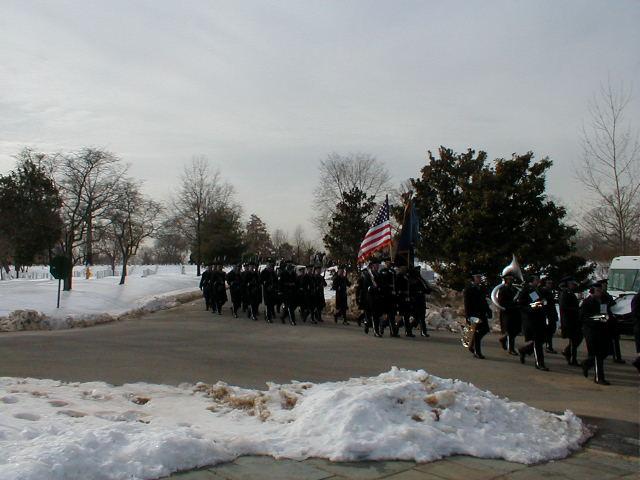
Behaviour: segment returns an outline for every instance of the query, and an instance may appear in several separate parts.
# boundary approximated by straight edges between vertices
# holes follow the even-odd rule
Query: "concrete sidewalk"
[[[167,478],[174,480],[248,480],[252,479],[271,480],[313,480],[336,479],[371,480],[378,479],[401,480],[524,480],[544,479],[565,480],[585,480],[640,479],[640,458],[632,456],[627,456],[609,452],[595,445],[590,446],[566,459],[530,466],[498,460],[477,458],[466,456],[456,456],[425,464],[401,461],[379,462],[335,463],[320,459],[309,459],[304,461],[276,460],[270,457],[240,457],[236,461],[208,468],[175,474]]]

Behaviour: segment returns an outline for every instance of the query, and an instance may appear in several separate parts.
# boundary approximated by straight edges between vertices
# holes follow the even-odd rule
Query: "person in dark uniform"
[[[344,325],[348,325],[347,315],[348,307],[348,289],[351,285],[351,283],[347,277],[346,273],[346,269],[344,265],[340,265],[332,281],[332,290],[336,291],[334,320],[336,324],[339,317],[342,317]]]
[[[503,276],[504,284],[498,291],[497,299],[500,306],[502,307],[500,311],[500,323],[503,336],[498,339],[502,348],[512,355],[517,356],[515,340],[521,331],[521,314],[520,309],[516,302],[518,292],[514,284],[514,278],[513,274],[509,273]]]
[[[627,363],[622,359],[620,343],[620,333],[617,320],[613,315],[609,315],[607,325],[609,329],[609,336],[611,339],[611,347],[610,352],[612,355],[614,363],[623,364]],[[603,279],[598,282],[602,285],[603,293],[603,302],[609,306],[609,311],[617,301],[608,293],[608,279]]]
[[[378,280],[379,292],[380,315],[381,319],[379,330],[382,336],[387,325],[389,326],[391,337],[398,337],[398,327],[396,324],[396,303],[395,280],[395,273],[385,262],[378,271],[379,281]]]
[[[610,308],[601,283],[595,282],[590,288],[588,297],[584,299],[580,308],[580,316],[584,338],[587,345],[588,358],[582,362],[583,375],[588,378],[590,369],[595,366],[595,374],[594,379],[595,383],[603,385],[609,385],[605,378],[604,371],[604,359],[608,356],[610,349],[610,341],[609,328],[607,324],[610,313]]]
[[[255,321],[259,315],[259,306],[262,300],[262,291],[259,274],[257,271],[257,266],[254,262],[247,263],[247,269],[244,273],[243,280],[243,285],[245,297],[245,301],[247,306],[247,317]]]
[[[303,322],[305,323],[311,312],[311,306],[310,302],[311,294],[311,286],[310,275],[307,270],[307,266],[301,266],[296,269],[296,298],[295,302],[299,308],[300,316]]]
[[[315,266],[309,280],[310,282],[310,291],[311,315],[313,321],[323,322],[322,313],[326,305],[326,302],[324,292],[327,283],[322,273],[322,268],[319,266]]]
[[[536,275],[532,275],[528,284],[524,285],[517,298],[517,303],[520,308],[522,317],[522,332],[527,343],[518,349],[521,363],[525,363],[525,357],[534,353],[536,370],[548,371],[544,359],[544,347],[546,324],[545,320],[544,301],[540,292],[540,278]]]
[[[379,277],[378,273],[379,261],[373,260],[368,263],[368,268],[362,270],[361,275],[361,286],[362,306],[365,314],[364,323],[364,331],[367,335],[370,328],[373,328],[375,337],[381,337],[380,330],[380,316],[378,283]]]
[[[545,351],[548,353],[557,353],[553,348],[553,338],[557,329],[558,315],[556,307],[557,303],[556,298],[556,293],[553,280],[548,277],[544,279],[543,287],[539,290],[543,299],[545,316],[545,342],[546,346]]]
[[[272,323],[275,316],[275,306],[278,300],[277,296],[278,286],[278,280],[277,275],[274,269],[274,264],[272,261],[268,261],[265,268],[260,273],[260,280],[265,307],[265,318],[268,323]]]
[[[482,274],[476,272],[472,274],[471,281],[465,288],[463,293],[464,299],[465,316],[467,323],[471,325],[473,332],[472,340],[468,348],[475,358],[484,359],[484,355],[482,354],[481,343],[482,338],[490,331],[488,321],[491,316],[491,311],[487,301],[487,293],[482,282]]]
[[[576,294],[578,289],[578,283],[571,277],[566,277],[560,281],[560,285],[561,290],[559,298],[561,333],[562,338],[568,339],[568,343],[562,352],[569,365],[574,366],[578,366],[577,355],[578,348],[583,339],[582,328],[580,322],[580,311],[579,302]]]
[[[242,290],[243,284],[241,278],[240,264],[236,264],[230,272],[226,276],[226,281],[229,286],[232,306],[231,309],[234,317],[238,319],[238,311],[241,307],[244,294]]]
[[[396,272],[396,278],[395,282],[397,301],[398,314],[400,318],[399,327],[401,322],[404,327],[406,337],[415,337],[412,331],[414,326],[412,323],[411,306],[409,284],[408,266],[398,266]]]
[[[285,318],[288,317],[291,325],[296,325],[295,308],[296,310],[297,280],[293,263],[287,263],[280,269],[279,288],[282,297],[283,307],[281,313],[281,319],[282,323],[285,323]]]
[[[425,280],[422,278],[420,266],[415,266],[410,268],[408,275],[409,299],[411,307],[411,316],[413,317],[414,321],[420,328],[420,335],[427,338],[430,336],[427,330],[426,319],[426,297],[432,290]]]
[[[633,329],[635,345],[636,355],[636,359],[632,363],[640,373],[640,292],[636,293],[631,302],[631,314],[633,319],[634,325]]]
[[[222,315],[222,306],[226,303],[228,299],[226,291],[226,275],[223,269],[223,265],[219,263],[216,264],[211,277],[211,302],[214,309],[214,313],[216,312],[220,315]]]
[[[208,265],[206,270],[202,273],[199,285],[200,290],[202,291],[205,302],[205,307],[207,312],[211,306],[211,290],[210,285],[212,273],[212,265]]]

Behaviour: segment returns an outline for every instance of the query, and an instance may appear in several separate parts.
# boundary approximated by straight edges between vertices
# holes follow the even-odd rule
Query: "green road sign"
[[[59,255],[52,258],[50,265],[50,272],[52,276],[56,279],[65,279],[69,275],[67,257]]]

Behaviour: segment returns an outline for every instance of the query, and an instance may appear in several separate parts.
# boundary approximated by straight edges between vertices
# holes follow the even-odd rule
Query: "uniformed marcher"
[[[396,303],[395,280],[395,273],[388,265],[386,261],[378,271],[378,276],[380,320],[379,333],[384,336],[384,331],[387,325],[390,327],[390,335],[397,338],[399,329],[396,323],[396,312],[397,308]]]
[[[608,356],[610,349],[610,341],[609,328],[607,325],[608,318],[610,314],[610,309],[603,291],[602,284],[594,282],[589,291],[589,295],[582,303],[580,309],[580,315],[584,337],[587,345],[588,354],[588,358],[582,362],[582,367],[585,378],[589,378],[589,370],[595,366],[595,374],[594,379],[595,383],[603,385],[609,385],[605,378],[604,371],[604,359]]]
[[[211,290],[211,303],[213,312],[222,315],[222,306],[226,303],[228,299],[226,291],[226,275],[223,269],[223,265],[220,263],[216,263],[212,272],[210,284]]]
[[[243,296],[241,274],[241,265],[236,264],[230,272],[226,276],[226,281],[229,286],[229,288],[232,306],[231,307],[232,313],[235,318],[238,318],[238,310],[241,308]]]
[[[520,309],[516,302],[517,290],[513,284],[514,280],[513,274],[509,273],[503,276],[504,284],[498,292],[497,298],[498,302],[502,308],[500,311],[500,324],[503,335],[499,340],[502,348],[512,355],[517,356],[515,341],[516,337],[520,334],[522,322]]]
[[[400,320],[398,323],[398,328],[401,322],[404,327],[406,337],[415,337],[412,330],[414,326],[412,320],[412,308],[409,287],[409,281],[408,266],[398,266],[396,272],[396,291],[398,312]]]
[[[275,307],[278,300],[278,278],[274,268],[275,264],[271,261],[268,261],[265,268],[260,273],[260,279],[265,307],[265,319],[268,323],[272,323],[275,316]]]
[[[281,313],[281,319],[282,323],[285,323],[285,318],[289,318],[290,325],[296,325],[295,308],[296,310],[297,280],[293,263],[287,263],[280,268],[279,289],[283,305]]]
[[[247,263],[247,268],[243,273],[242,277],[243,285],[244,300],[247,310],[247,317],[256,320],[259,314],[259,306],[262,300],[262,296],[260,278],[257,270],[257,266],[254,262]]]
[[[583,338],[582,327],[580,321],[580,305],[576,294],[578,289],[578,283],[571,277],[565,277],[560,281],[560,285],[561,290],[559,298],[561,333],[562,338],[568,339],[568,343],[562,352],[569,365],[578,366],[577,355],[578,348]]]
[[[322,313],[326,305],[326,302],[324,292],[327,283],[322,272],[322,268],[319,266],[315,266],[309,279],[310,287],[310,295],[311,313],[312,321],[323,322]]]
[[[543,287],[539,290],[544,301],[545,321],[545,342],[546,346],[545,351],[549,353],[557,353],[553,348],[553,338],[557,329],[558,315],[556,307],[557,303],[556,298],[556,293],[553,280],[547,277],[548,278],[543,279]]]
[[[296,298],[295,302],[299,309],[301,319],[305,323],[311,312],[311,280],[306,266],[301,266],[296,269]]]
[[[613,358],[614,363],[623,364],[627,363],[622,359],[620,343],[620,331],[617,319],[611,314],[609,314],[609,318],[607,324],[609,331],[609,336],[611,340],[611,347],[610,352]],[[609,306],[609,311],[615,305],[616,301],[608,292],[608,283],[607,279],[603,279],[598,282],[602,285],[603,293],[603,302]]]
[[[409,295],[411,307],[411,315],[416,323],[420,328],[420,335],[423,337],[428,337],[430,336],[427,330],[426,319],[426,297],[432,290],[425,280],[422,278],[420,266],[415,266],[410,268],[408,273],[409,287]]]
[[[535,358],[535,366],[537,370],[548,371],[544,359],[544,347],[546,324],[545,320],[544,301],[540,292],[540,278],[536,275],[532,275],[528,284],[524,285],[517,298],[517,302],[521,310],[522,318],[522,331],[525,338],[526,344],[518,349],[521,363],[525,364],[525,357],[529,355],[533,354]]]
[[[332,281],[332,290],[336,291],[334,321],[337,323],[339,317],[343,318],[343,324],[348,325],[347,315],[348,307],[348,289],[351,285],[351,283],[347,277],[346,273],[346,269],[344,265],[340,265]]]
[[[482,354],[481,343],[482,338],[490,331],[488,321],[491,316],[491,311],[487,301],[487,293],[482,282],[482,274],[476,272],[471,275],[471,282],[464,288],[464,299],[465,315],[467,323],[471,326],[473,333],[468,349],[476,358],[483,359],[486,357]]]
[[[364,324],[364,332],[368,335],[369,329],[373,328],[375,337],[380,337],[380,308],[378,284],[378,275],[379,261],[373,260],[369,262],[368,268],[363,269],[361,273],[361,286],[360,284],[362,298],[361,303],[365,313]]]
[[[201,274],[201,278],[199,283],[199,287],[202,292],[205,302],[205,307],[207,312],[211,306],[211,289],[210,284],[212,272],[212,265],[208,265],[206,270]]]

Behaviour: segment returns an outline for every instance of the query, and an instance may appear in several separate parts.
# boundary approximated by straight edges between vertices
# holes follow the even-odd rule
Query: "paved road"
[[[20,332],[0,335],[0,376],[38,377],[72,381],[89,381],[100,380],[115,384],[141,381],[170,384],[201,381],[210,383],[220,380],[245,387],[262,388],[266,381],[287,382],[293,379],[317,382],[346,379],[353,376],[375,375],[394,366],[414,369],[422,368],[435,375],[468,381],[483,389],[550,411],[560,412],[569,409],[601,428],[601,439],[613,434],[636,439],[640,438],[638,393],[639,377],[634,367],[606,362],[607,375],[613,386],[598,386],[582,377],[580,369],[567,366],[561,355],[549,355],[546,361],[552,372],[541,372],[534,369],[531,360],[523,367],[515,357],[508,357],[499,347],[494,334],[485,338],[487,360],[476,360],[461,347],[458,337],[447,332],[435,332],[430,339],[416,338],[382,339],[366,336],[355,326],[335,325],[332,320],[319,325],[304,324],[294,327],[278,324],[269,325],[262,321],[254,322],[245,318],[235,319],[228,315],[218,316],[202,310],[202,302],[197,301],[170,310],[112,324],[83,329],[49,332]],[[631,360],[633,350],[631,341],[624,340],[622,354]],[[565,342],[557,339],[558,347]]]

